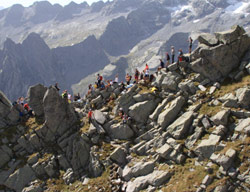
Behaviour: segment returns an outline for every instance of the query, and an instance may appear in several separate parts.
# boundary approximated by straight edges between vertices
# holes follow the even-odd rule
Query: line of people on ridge
[[[19,112],[19,120],[20,122],[24,122],[26,120],[30,117],[33,117],[33,112],[32,108],[28,105],[27,98],[21,97],[20,96],[17,100],[12,103],[13,107]]]

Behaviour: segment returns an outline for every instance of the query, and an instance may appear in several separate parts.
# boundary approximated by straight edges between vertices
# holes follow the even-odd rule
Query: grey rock
[[[24,192],[43,192],[43,191],[42,187],[33,185],[32,185],[28,187],[26,187],[21,191]]]
[[[104,168],[99,159],[98,156],[97,156],[92,153],[90,153],[90,160],[89,160],[90,162],[88,166],[88,171],[89,169],[90,176],[95,177],[101,176],[103,172]]]
[[[54,166],[53,166],[52,162],[49,162],[44,168],[44,169],[48,176],[52,178],[53,177],[56,175],[56,171]]]
[[[9,177],[5,182],[4,185],[6,185],[8,188],[13,189],[18,192],[21,192],[22,190],[28,183],[36,178],[35,175],[35,174],[31,168],[27,165],[23,166],[25,167],[20,168],[17,170],[12,174]]]
[[[238,125],[236,126],[235,131],[242,132],[249,134],[250,132],[250,118],[248,118],[246,119],[240,120]]]
[[[243,107],[245,108],[249,108],[250,102],[249,100],[250,96],[250,89],[248,88],[239,88],[241,89],[237,89],[236,92],[236,96],[238,99],[239,104]]]
[[[237,25],[235,26],[233,26],[230,30],[222,32],[216,32],[215,35],[217,39],[225,44],[230,44],[235,41],[241,36],[245,33],[245,30],[241,27]]]
[[[129,126],[130,125],[125,124],[117,123],[119,124],[115,124],[111,125],[109,132],[110,136],[114,139],[119,139],[124,140],[122,139],[126,140],[130,139],[134,136],[134,132],[132,130]]]
[[[213,181],[213,177],[209,175],[206,175],[202,181],[202,184],[206,186],[210,185]]]
[[[48,88],[40,84],[36,84],[38,85],[31,86],[28,91],[27,96],[28,94],[28,102],[30,106],[33,110],[34,111],[36,116],[39,117],[43,118],[44,114],[43,101],[44,96]]]
[[[145,176],[142,176],[138,177],[133,181],[129,181],[127,187],[126,192],[137,192],[148,187],[148,185],[156,186],[156,187],[161,185],[169,180],[169,179],[172,175],[172,172],[160,171],[157,170],[152,173]]]
[[[127,181],[129,181],[131,178],[136,177],[143,176],[153,172],[155,165],[155,163],[154,162],[150,162],[142,163],[144,162],[139,162],[134,165],[135,166],[129,167],[127,166],[124,168],[122,177]]]
[[[226,126],[228,122],[228,119],[230,114],[230,110],[225,110],[221,111],[212,117],[211,119],[214,123],[216,125],[222,125]]]
[[[204,129],[203,127],[196,127],[194,133],[189,137],[185,140],[185,146],[190,149],[191,149],[198,140],[199,139],[200,139],[205,130]]]
[[[140,102],[133,105],[134,106],[129,107],[129,116],[137,122],[143,123],[147,122],[149,116],[155,109],[158,103],[158,102],[154,100],[150,100],[148,101]]]
[[[68,170],[64,173],[63,178],[64,182],[68,185],[74,181],[75,177],[74,178],[74,173],[72,169],[73,168],[68,168],[70,169],[66,169]]]
[[[163,112],[159,115],[157,122],[162,128],[163,129],[165,129],[169,124],[173,122],[180,111],[182,107],[185,103],[186,101],[184,97],[180,96],[174,100],[170,103],[166,105]]]
[[[162,110],[163,110],[167,103],[174,99],[174,98],[173,94],[171,94],[161,102],[154,111],[149,117],[151,119],[155,121],[155,119],[156,121],[158,117]]]
[[[126,152],[123,148],[119,147],[117,148],[111,153],[110,158],[112,160],[121,165],[125,165],[127,161],[126,156],[127,156]]]
[[[186,135],[191,124],[192,124],[193,118],[193,111],[188,111],[182,115],[177,119],[170,125],[167,127],[167,131],[176,139],[181,139],[186,138],[187,135]]]
[[[0,150],[1,157],[0,160],[0,167],[4,166],[11,158],[8,154],[1,149]]]
[[[204,117],[201,121],[201,122],[205,129],[207,129],[211,127],[212,127],[208,119],[209,118]]]
[[[219,135],[223,137],[225,134],[226,136],[227,130],[227,128],[225,126],[221,125],[219,125],[219,126],[215,128],[215,129],[212,133],[212,134]]]
[[[198,39],[199,43],[204,44],[210,47],[213,46],[215,46],[219,44],[219,40],[215,37],[216,36],[208,33],[203,33],[205,34],[201,34],[199,37],[198,35]]]
[[[181,81],[181,77],[178,73],[174,72],[169,72],[165,77],[162,83],[162,89],[167,90],[176,91],[178,87],[178,83]]]
[[[167,144],[165,144],[160,148],[155,151],[163,158],[167,159],[169,154],[171,153],[173,149],[170,145],[166,143]]]
[[[103,125],[105,123],[106,119],[106,118],[102,112],[98,110],[95,110],[94,113],[94,118],[99,124]]]
[[[170,71],[174,71],[178,69],[178,64],[176,63],[172,63],[174,64],[170,64],[168,67],[168,68]]]
[[[195,153],[202,156],[206,158],[209,158],[216,149],[216,147],[221,138],[221,136],[219,136],[211,134],[208,139],[204,140],[202,140],[200,144],[196,147],[194,151],[195,151]]]
[[[59,165],[65,170],[67,170],[70,166],[67,160],[63,155],[59,155],[58,157]]]
[[[58,92],[53,86],[46,91],[43,101],[44,107],[45,121],[45,125],[48,127],[49,131],[47,134],[57,135],[61,136],[72,126],[77,122],[77,119],[76,114],[73,108],[73,106],[68,103],[67,99],[62,98],[58,93]],[[48,138],[50,137],[45,137],[46,140],[50,139]]]

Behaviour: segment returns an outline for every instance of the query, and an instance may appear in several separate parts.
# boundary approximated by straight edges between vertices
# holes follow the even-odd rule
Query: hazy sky
[[[12,6],[14,4],[21,4],[26,7],[31,5],[35,2],[38,1],[42,1],[40,0],[0,0],[0,7],[2,7],[6,8]],[[79,4],[80,3],[84,2],[85,1],[90,5],[94,2],[100,1],[98,0],[48,0],[51,4],[60,3],[58,4],[64,5],[68,4],[72,1],[73,1]],[[101,0],[105,2],[108,0]]]

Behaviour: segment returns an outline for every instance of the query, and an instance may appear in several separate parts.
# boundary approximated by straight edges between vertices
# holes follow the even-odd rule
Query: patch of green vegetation
[[[217,98],[221,97],[228,93],[235,93],[235,89],[236,90],[245,86],[250,86],[250,75],[245,75],[247,76],[244,76],[240,82],[233,82],[230,80],[228,80],[222,83],[221,88],[214,93],[214,96]]]
[[[195,166],[195,160],[193,159],[187,159],[186,163],[183,165],[174,165],[173,169],[170,170],[174,172],[174,174],[170,180],[161,190],[165,192],[192,192],[197,190],[197,189],[200,185],[203,179],[206,175],[207,173],[204,167],[202,166]]]
[[[207,103],[206,103],[202,105],[198,112],[201,114],[205,114],[209,116],[212,116],[216,114],[222,110],[222,106],[220,105],[215,106],[211,106]]]
[[[102,160],[106,160],[114,150],[115,148],[114,146],[109,143],[103,142],[101,146],[101,151],[100,149],[97,153],[99,156],[101,161]]]

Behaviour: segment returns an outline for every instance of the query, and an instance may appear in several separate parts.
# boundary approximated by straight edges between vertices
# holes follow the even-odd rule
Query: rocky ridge
[[[212,37],[213,41],[208,40],[211,36],[206,34],[199,37],[199,47],[190,55],[191,63],[184,62],[176,63],[169,66],[169,72],[163,69],[155,73],[155,78],[151,84],[143,80],[124,92],[116,83],[104,90],[96,90],[85,98],[82,103],[69,103],[59,95],[57,90],[53,87],[46,87],[40,84],[30,87],[28,93],[29,103],[36,115],[24,123],[18,123],[18,113],[1,91],[0,114],[0,142],[1,148],[0,169],[0,191],[67,191],[138,191],[142,190],[153,191],[159,190],[166,191],[249,191],[249,166],[250,102],[249,98],[250,90],[250,37],[246,35],[243,28],[236,26],[229,31],[217,33]],[[118,115],[119,107],[132,118],[124,124]],[[90,107],[94,107],[94,120],[90,125],[87,121],[87,112]],[[214,79],[214,73],[219,75]],[[158,90],[152,91],[152,86]],[[208,73],[209,69],[213,74]]]

